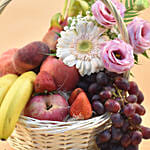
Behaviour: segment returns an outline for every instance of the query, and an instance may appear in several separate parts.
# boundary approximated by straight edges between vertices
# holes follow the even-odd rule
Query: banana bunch
[[[14,129],[20,115],[25,106],[32,94],[33,90],[33,83],[36,77],[36,75],[34,72],[30,71],[29,72],[23,73],[21,76],[17,77],[16,78],[16,79],[12,85],[9,84],[10,85],[7,92],[2,96],[4,97],[0,107],[0,138],[1,140],[5,140],[10,136]],[[0,78],[0,85],[1,83],[2,82]],[[7,85],[6,83],[7,87],[8,87],[8,83]],[[0,93],[0,97],[2,97],[1,95]],[[4,78],[6,78],[5,75]]]
[[[7,92],[13,83],[14,83],[18,76],[14,74],[8,74],[0,78],[0,106]]]

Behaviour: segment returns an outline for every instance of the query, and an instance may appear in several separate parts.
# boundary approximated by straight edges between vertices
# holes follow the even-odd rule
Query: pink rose
[[[127,27],[128,31],[130,40],[130,43],[134,49],[134,52],[137,53],[142,53],[146,50],[150,48],[150,22],[148,22],[142,19],[136,17],[130,24],[129,23]]]
[[[101,58],[105,68],[109,71],[118,73],[122,73],[131,69],[131,68],[134,64],[134,61],[133,50],[132,46],[126,43],[122,40],[116,39],[118,40],[114,40],[106,42],[102,48],[101,54]]]
[[[103,26],[108,27],[108,28],[111,27],[116,24],[116,21],[112,14],[111,14],[109,10],[105,5],[104,3],[99,0],[95,2],[92,6],[92,12],[95,17],[97,22]],[[126,9],[122,3],[117,0],[112,0],[112,1],[115,5],[119,11],[122,17],[124,17],[124,13],[126,10]]]

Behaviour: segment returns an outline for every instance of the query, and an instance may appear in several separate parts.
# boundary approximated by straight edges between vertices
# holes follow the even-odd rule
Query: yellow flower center
[[[77,49],[79,52],[86,53],[91,51],[93,47],[92,42],[87,40],[82,40],[78,42],[77,45]]]

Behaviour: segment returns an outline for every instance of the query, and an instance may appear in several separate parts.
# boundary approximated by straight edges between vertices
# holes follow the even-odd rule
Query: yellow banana
[[[0,106],[2,102],[4,97],[5,97],[6,94],[8,90],[17,78],[18,76],[14,74],[8,74],[2,77],[0,77]]]
[[[13,131],[20,115],[25,106],[32,94],[33,88],[33,83],[36,77],[36,75],[35,73],[30,71],[23,74],[19,77],[18,78],[11,87],[7,93],[1,105],[0,110],[0,139],[6,140],[11,134]]]

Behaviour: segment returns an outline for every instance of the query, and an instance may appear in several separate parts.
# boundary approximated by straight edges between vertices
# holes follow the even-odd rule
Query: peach
[[[16,74],[17,74],[17,72],[14,66],[13,65],[12,61],[13,57],[18,50],[17,48],[12,48],[14,49],[10,49],[2,54],[1,56],[0,54],[0,76],[2,76],[9,73]]]
[[[17,51],[13,57],[13,64],[17,72],[21,74],[22,73],[33,69],[39,66],[42,62],[47,56],[48,55],[44,55],[50,52],[49,48],[45,43],[38,41],[34,41],[36,42],[33,42],[25,46]]]

